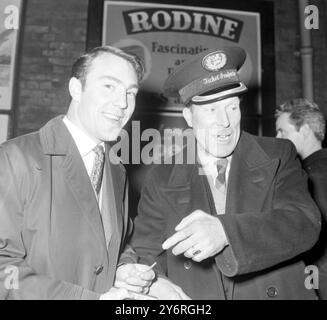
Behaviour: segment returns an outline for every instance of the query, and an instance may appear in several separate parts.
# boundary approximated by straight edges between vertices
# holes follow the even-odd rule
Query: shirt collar
[[[67,127],[73,138],[80,153],[82,157],[84,157],[90,153],[97,145],[88,135],[79,128],[65,116],[63,119],[63,121]],[[102,142],[98,145],[102,145],[104,148],[104,143]]]
[[[198,147],[197,149],[199,162],[200,162],[203,167],[209,167],[213,166],[216,167],[216,165],[217,161],[222,158],[219,158],[215,157],[210,154],[206,153],[202,148]],[[231,155],[226,158],[228,162],[227,165],[229,165],[232,157],[232,155]]]
[[[202,174],[203,174],[209,177],[210,176],[214,185],[215,185],[215,179],[217,178],[218,174],[217,165],[217,161],[222,158],[219,158],[215,157],[207,153],[201,148],[197,148],[198,155],[198,159],[201,164],[203,169]],[[226,181],[228,180],[232,155],[231,155],[226,158],[228,162],[227,163],[226,171],[225,173]]]

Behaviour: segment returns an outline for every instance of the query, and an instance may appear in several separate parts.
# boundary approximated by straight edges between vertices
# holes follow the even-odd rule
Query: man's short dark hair
[[[102,46],[94,48],[88,52],[79,57],[75,62],[72,67],[71,77],[75,77],[81,81],[83,88],[84,88],[86,82],[86,78],[90,67],[95,58],[103,54],[108,53],[118,56],[122,58],[131,63],[136,73],[139,83],[143,79],[144,73],[144,66],[142,61],[135,55],[124,51],[118,48],[110,46]]]
[[[289,118],[291,122],[295,127],[298,131],[302,125],[307,124],[315,134],[316,138],[320,141],[324,141],[326,122],[323,114],[320,110],[317,104],[313,103],[306,99],[300,98],[296,99],[291,99],[286,101],[282,104],[277,107],[276,110],[275,117],[278,118],[281,114],[285,113],[289,113]]]

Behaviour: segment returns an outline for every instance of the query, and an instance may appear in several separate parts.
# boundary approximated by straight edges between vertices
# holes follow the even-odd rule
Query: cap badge
[[[222,68],[226,65],[227,59],[226,55],[222,52],[214,52],[205,56],[202,61],[202,65],[204,68],[205,69],[209,71],[217,71]]]

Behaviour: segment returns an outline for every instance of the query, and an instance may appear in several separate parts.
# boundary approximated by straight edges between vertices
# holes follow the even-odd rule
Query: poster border
[[[9,87],[11,97],[10,98],[10,104],[9,109],[0,109],[0,115],[7,115],[9,119],[8,122],[7,136],[6,139],[14,137],[17,130],[17,124],[16,122],[17,114],[18,94],[16,94],[18,91],[18,78],[20,67],[20,60],[22,52],[22,47],[23,27],[25,23],[25,19],[26,1],[22,0],[18,0],[19,16],[19,23],[14,42],[14,47],[13,54],[10,65],[10,76],[12,80]]]

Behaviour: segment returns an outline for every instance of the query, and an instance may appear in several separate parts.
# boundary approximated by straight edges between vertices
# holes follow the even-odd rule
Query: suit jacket
[[[319,271],[319,294],[320,298],[326,300],[327,298],[327,195],[327,149],[322,149],[315,152],[303,160],[303,169],[307,172],[309,179],[309,189],[312,196],[318,206],[322,215],[322,230],[318,241],[312,250],[308,252],[307,259],[308,263],[316,265]]]
[[[170,250],[163,251],[161,245],[165,239],[173,234],[175,226],[186,216],[197,209],[216,215],[214,202],[206,176],[198,174],[200,168],[198,164],[157,165],[150,170],[142,192],[137,216],[134,222],[134,233],[132,244],[142,262],[149,264],[158,261],[157,271],[182,287],[192,299],[316,299],[314,291],[305,288],[305,266],[299,255],[312,247],[317,240],[320,229],[320,220],[319,211],[308,193],[305,176],[295,150],[290,142],[278,139],[258,137],[242,132],[239,142],[233,154],[227,189],[226,209],[225,214],[218,216],[225,230],[229,245],[220,253],[199,263],[186,258],[182,255],[174,256]]]
[[[0,299],[97,299],[113,285],[116,267],[124,246],[124,240],[129,231],[130,226],[127,213],[127,183],[123,165],[105,162],[103,194],[103,214],[110,214],[112,234],[108,247],[106,242],[98,204],[82,159],[72,137],[59,116],[49,122],[38,132],[19,137],[0,145]],[[12,266],[17,267],[19,290],[8,289],[8,279]],[[136,261],[133,250],[127,247],[121,258]],[[109,159],[108,149],[106,145],[106,159]]]

